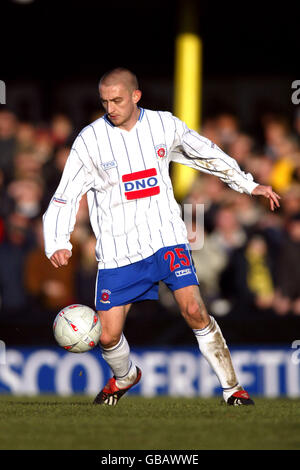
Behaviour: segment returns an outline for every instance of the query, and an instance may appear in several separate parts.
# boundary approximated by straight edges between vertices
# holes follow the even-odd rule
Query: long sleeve
[[[236,160],[225,153],[215,144],[208,139],[200,135],[196,132],[188,128],[185,123],[174,117],[176,129],[176,138],[170,156],[170,160],[179,163],[183,164],[206,173],[214,175],[218,177],[231,188],[238,192],[251,194],[253,190],[258,184],[253,181],[253,177],[250,173],[246,173],[241,170]]]
[[[94,177],[91,170],[91,164],[89,156],[83,140],[79,135],[75,141],[67,160],[60,183],[55,192],[43,217],[43,222],[45,249],[46,256],[50,258],[54,252],[60,249],[65,249],[72,250],[72,246],[70,242],[70,236],[74,228],[76,220],[76,216],[81,198],[92,186],[94,181]]]

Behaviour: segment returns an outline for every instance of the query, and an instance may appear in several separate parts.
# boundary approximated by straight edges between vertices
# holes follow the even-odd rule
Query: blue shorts
[[[115,306],[125,305],[144,300],[158,300],[159,281],[163,281],[172,291],[191,285],[199,285],[190,250],[188,245],[183,244],[174,246],[162,248],[152,255],[143,260],[119,268],[107,269],[99,269],[96,284],[95,305],[97,310],[108,310]]]

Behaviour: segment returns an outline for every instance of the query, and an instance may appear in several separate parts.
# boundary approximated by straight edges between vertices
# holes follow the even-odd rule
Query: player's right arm
[[[69,259],[72,255],[72,253],[70,250],[64,249],[60,249],[56,251],[55,251],[51,257],[50,256],[50,260],[52,264],[55,268],[58,268],[62,266],[66,266],[68,263]]]
[[[74,228],[76,220],[76,216],[82,196],[92,187],[94,179],[94,175],[92,174],[90,160],[84,140],[79,135],[75,141],[69,155],[58,187],[49,204],[48,208],[43,217],[43,225],[45,248],[46,255],[55,267],[60,267],[67,264],[72,252],[72,245],[70,242],[70,236]]]

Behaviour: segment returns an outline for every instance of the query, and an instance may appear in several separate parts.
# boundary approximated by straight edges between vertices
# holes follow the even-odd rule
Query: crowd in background
[[[254,197],[233,191],[214,176],[199,173],[188,194],[180,204],[191,204],[195,211],[197,204],[204,204],[204,224],[196,226],[196,217],[188,230],[194,237],[197,230],[204,230],[204,247],[192,252],[202,294],[210,313],[222,319],[227,318],[247,325],[249,320],[268,318],[269,325],[279,317],[288,325],[295,318],[300,318],[300,112],[296,113],[292,122],[283,116],[270,113],[262,116],[260,124],[261,133],[254,136],[244,131],[237,117],[229,113],[221,112],[216,116],[205,119],[200,132],[237,160],[243,171],[252,173],[254,181],[271,186],[281,197],[281,208],[271,212],[268,201],[261,197]],[[57,114],[46,124],[23,122],[14,112],[2,106],[0,110],[0,325],[20,328],[25,325],[49,325],[58,311],[66,305],[77,302],[94,307],[94,290],[97,265],[94,252],[95,240],[90,227],[86,198],[82,198],[72,239],[73,252],[70,264],[60,269],[54,269],[44,254],[42,226],[42,217],[58,184],[73,141],[79,130],[74,128],[72,121],[67,115]],[[178,311],[170,292],[162,284],[160,302],[151,307],[135,305],[132,316],[135,322],[128,325],[134,329],[139,321],[153,329],[160,318],[160,339],[176,338],[182,325],[177,328]],[[137,338],[135,329],[132,337]]]
[[[265,185],[270,185],[281,197],[279,210],[270,211],[269,201],[264,198],[253,197],[233,191],[216,178],[200,175],[187,198],[187,202],[204,204],[205,212],[204,222],[205,240],[203,249],[193,253],[203,293],[216,313],[224,313],[235,306],[241,315],[253,315],[253,310],[264,311],[271,309],[274,315],[300,315],[300,114],[296,115],[292,125],[283,117],[270,114],[264,115],[262,119],[262,138],[261,142],[240,130],[238,121],[234,115],[221,114],[214,119],[205,123],[202,133],[216,143],[228,154],[236,159],[242,170],[253,175],[255,181]]]

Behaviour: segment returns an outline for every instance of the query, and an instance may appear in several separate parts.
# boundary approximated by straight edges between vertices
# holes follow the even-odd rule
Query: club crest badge
[[[162,144],[155,146],[156,154],[158,157],[162,159],[162,158],[166,157],[167,153],[167,148],[165,144]]]
[[[110,299],[111,291],[107,289],[102,289],[101,291],[101,295],[100,302],[103,303],[109,304],[110,303]]]

